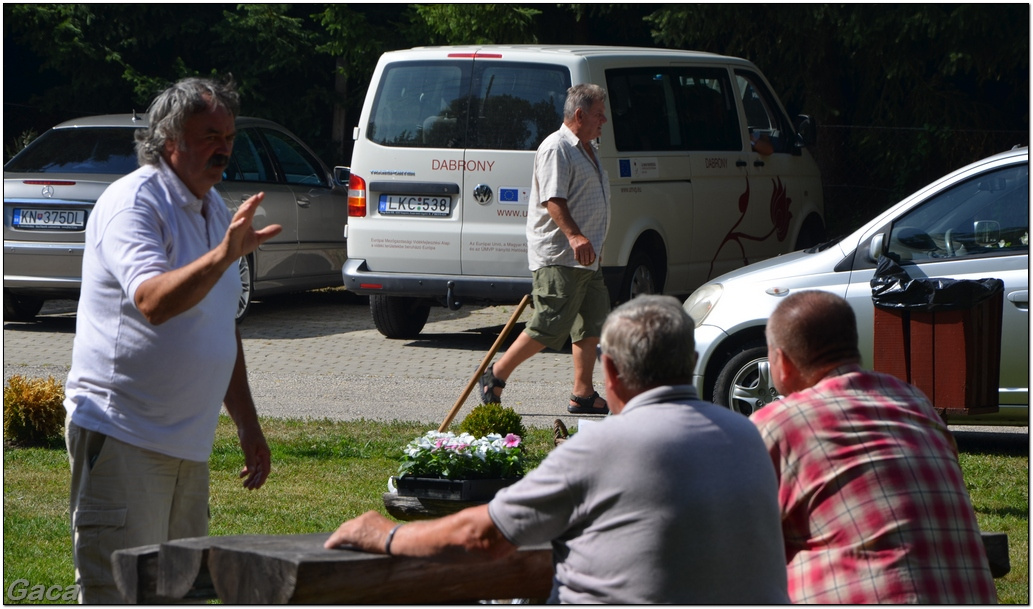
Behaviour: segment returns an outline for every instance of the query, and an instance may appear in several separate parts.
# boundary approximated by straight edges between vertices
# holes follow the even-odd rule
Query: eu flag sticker
[[[526,204],[529,198],[530,187],[498,187],[498,199],[500,204]]]
[[[619,159],[619,177],[632,177],[631,159]]]

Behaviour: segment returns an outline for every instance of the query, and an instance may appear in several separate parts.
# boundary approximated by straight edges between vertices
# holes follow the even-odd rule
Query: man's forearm
[[[161,274],[145,281],[138,287],[134,296],[136,306],[150,323],[158,325],[198,305],[211,290],[223,275],[237,260],[226,255],[226,248],[221,245],[185,266]]]
[[[224,400],[224,404],[228,413],[235,423],[238,429],[249,426],[258,426],[258,419],[247,376],[245,359],[239,329],[236,334],[237,353],[229,385]]]
[[[499,558],[515,551],[517,547],[505,538],[491,520],[487,505],[468,508],[452,515],[433,520],[410,522],[400,526],[377,512],[368,512],[359,517],[344,523],[332,534],[325,544],[327,548],[343,545],[371,552],[397,555],[462,561],[492,559]]]

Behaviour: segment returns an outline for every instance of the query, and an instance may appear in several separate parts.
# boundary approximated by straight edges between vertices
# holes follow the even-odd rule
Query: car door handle
[[[755,168],[756,167],[761,167],[765,166],[765,163],[761,160],[755,160],[753,164]]]
[[[1006,298],[1021,310],[1028,310],[1029,305],[1028,302],[1028,290],[1009,292]]]
[[[739,159],[741,160],[737,160],[736,165],[738,167],[745,167],[747,166],[747,162],[743,160]]]
[[[307,207],[310,205],[310,201],[308,198],[301,196],[297,196],[296,201],[297,205],[301,207]]]

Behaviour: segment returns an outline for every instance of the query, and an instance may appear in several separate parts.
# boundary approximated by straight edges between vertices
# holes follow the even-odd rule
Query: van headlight
[[[717,303],[722,293],[723,289],[722,285],[718,283],[713,283],[705,285],[694,291],[684,303],[683,308],[695,322],[695,326],[700,327],[709,313]]]

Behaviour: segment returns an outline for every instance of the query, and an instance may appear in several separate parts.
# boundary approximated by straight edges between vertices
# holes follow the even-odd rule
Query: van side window
[[[733,90],[726,70],[718,68],[635,68],[606,70],[606,77],[617,151],[688,151],[692,150],[737,151],[742,149],[742,138]]]
[[[1029,255],[1029,200],[1028,163],[997,170],[970,180],[939,194],[894,222],[890,234],[887,254],[902,263],[920,262],[936,259],[948,259],[1022,254]]]
[[[769,139],[776,153],[792,153],[795,142],[795,131],[791,129],[789,121],[775,103],[774,98],[758,75],[744,70],[736,70],[736,80],[747,122],[747,126],[751,139],[764,138]]]

